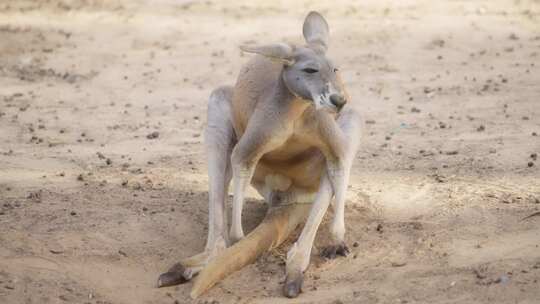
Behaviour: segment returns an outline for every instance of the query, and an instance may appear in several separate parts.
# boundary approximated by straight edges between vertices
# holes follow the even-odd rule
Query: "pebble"
[[[159,132],[155,131],[151,133],[146,136],[149,139],[155,139],[159,137]]]
[[[391,261],[391,266],[394,267],[402,267],[406,265],[407,263],[404,261],[393,261],[392,263]]]
[[[504,284],[509,282],[510,280],[510,279],[507,275],[503,275],[501,276],[494,281],[495,283],[499,283]]]

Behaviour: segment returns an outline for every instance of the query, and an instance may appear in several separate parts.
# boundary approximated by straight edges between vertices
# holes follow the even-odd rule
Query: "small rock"
[[[159,132],[155,131],[151,133],[146,136],[148,140],[149,139],[155,139],[159,137]]]
[[[533,167],[534,165],[534,163],[532,162],[528,162],[527,165],[529,167]]]
[[[498,283],[504,284],[509,282],[510,280],[510,279],[507,275],[503,275],[499,277],[493,282]]]
[[[27,195],[27,199],[29,199],[37,202],[41,202],[42,196],[42,191],[40,190],[38,191],[31,192]]]
[[[484,125],[480,125],[477,129],[478,133],[479,132],[485,131],[485,126]]]
[[[480,279],[485,279],[486,277],[487,276],[480,271],[481,270],[475,269],[473,271],[477,278]]]
[[[401,267],[406,265],[407,263],[404,261],[393,261],[392,263],[391,261],[391,266],[394,267]]]

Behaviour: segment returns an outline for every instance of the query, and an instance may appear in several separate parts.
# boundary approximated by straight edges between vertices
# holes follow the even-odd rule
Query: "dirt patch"
[[[296,1],[286,7],[261,1],[205,2],[157,1],[5,1],[0,5],[0,240],[0,303],[245,303],[534,303],[539,302],[540,258],[540,216],[540,166],[536,156],[540,151],[540,61],[540,3],[536,1],[463,1],[441,2],[423,1],[387,3],[366,0],[360,4],[347,1],[317,2]],[[238,49],[239,44],[301,40],[301,21],[311,8],[326,15],[331,27],[330,55],[340,68],[349,91],[365,120],[361,150],[354,164],[348,196],[346,220],[350,257],[329,261],[319,258],[319,249],[329,240],[326,221],[318,234],[303,294],[293,301],[281,297],[285,255],[290,242],[220,283],[198,301],[189,300],[190,284],[164,289],[154,288],[158,274],[180,259],[203,250],[207,226],[207,182],[202,133],[208,95],[215,86],[233,83],[241,64],[248,59]],[[264,217],[265,207],[253,191],[245,212],[246,230],[252,229]]]

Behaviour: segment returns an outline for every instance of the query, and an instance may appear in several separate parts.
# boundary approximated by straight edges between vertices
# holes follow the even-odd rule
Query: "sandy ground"
[[[540,216],[526,217],[540,210],[540,118],[540,1],[534,1],[318,1],[246,1],[238,2],[53,0],[45,1],[5,1],[0,1],[0,303],[540,303]],[[330,56],[339,65],[350,92],[366,120],[361,147],[353,169],[346,211],[347,239],[353,253],[348,257],[326,262],[317,255],[329,238],[326,220],[318,235],[303,294],[293,301],[281,297],[286,245],[223,281],[197,301],[189,299],[190,284],[162,289],[153,288],[158,275],[179,259],[200,252],[205,244],[207,219],[207,180],[202,141],[207,95],[217,85],[232,84],[241,65],[249,57],[238,50],[240,44],[301,40],[301,22],[307,11],[319,9],[330,22],[332,38]],[[245,212],[245,226],[251,230],[265,214],[265,205],[252,191]]]

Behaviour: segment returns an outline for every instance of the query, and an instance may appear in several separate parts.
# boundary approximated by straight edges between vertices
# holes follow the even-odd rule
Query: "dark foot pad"
[[[283,292],[286,297],[291,298],[296,298],[302,291],[303,279],[303,275],[299,275],[301,276],[298,276],[294,279],[290,279],[288,275],[287,277],[283,288]]]
[[[185,268],[182,264],[178,263],[175,264],[175,265],[171,267],[168,271],[160,275],[157,282],[157,287],[164,287],[176,285],[185,283],[189,280],[184,277]]]
[[[328,246],[323,249],[321,255],[326,258],[329,259],[334,259],[338,256],[343,256],[345,257],[351,252],[345,243],[340,243],[342,244]]]

